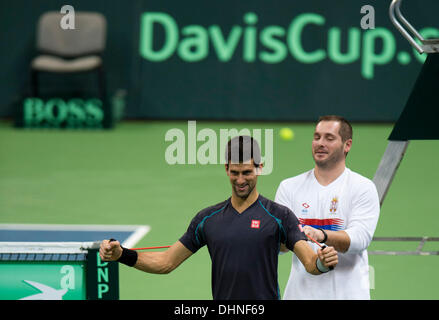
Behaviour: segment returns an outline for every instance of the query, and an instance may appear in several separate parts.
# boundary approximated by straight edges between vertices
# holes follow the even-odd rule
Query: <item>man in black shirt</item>
[[[167,250],[162,252],[138,252],[121,247],[118,241],[103,240],[100,249],[100,258],[105,261],[119,261],[140,270],[151,273],[169,273],[206,244],[212,261],[212,295],[215,300],[243,299],[280,299],[278,283],[278,257],[280,249],[286,247],[295,253],[309,273],[317,275],[328,271],[338,263],[337,252],[331,247],[318,250],[317,255],[306,242],[307,238],[299,228],[299,221],[291,210],[260,195],[256,189],[257,178],[262,169],[260,150],[256,141],[247,136],[239,136],[229,141],[226,152],[226,171],[232,186],[232,196],[225,201],[202,210],[193,218],[185,234]]]

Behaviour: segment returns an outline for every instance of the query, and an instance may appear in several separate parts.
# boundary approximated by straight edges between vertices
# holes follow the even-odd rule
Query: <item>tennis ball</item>
[[[293,140],[294,136],[294,131],[292,129],[288,128],[282,128],[279,133],[281,139],[286,141]]]

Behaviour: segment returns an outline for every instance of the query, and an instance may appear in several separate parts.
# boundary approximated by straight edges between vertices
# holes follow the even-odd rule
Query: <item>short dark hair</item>
[[[322,121],[336,121],[340,123],[340,126],[339,133],[341,137],[343,142],[347,141],[348,139],[352,139],[353,135],[353,130],[351,125],[344,117],[336,115],[327,115],[319,117],[318,121],[316,125]]]
[[[261,153],[259,145],[257,141],[250,136],[236,136],[228,141],[225,155],[225,159],[227,164],[232,163],[241,163],[249,161],[253,158],[254,166],[257,167],[261,164]]]

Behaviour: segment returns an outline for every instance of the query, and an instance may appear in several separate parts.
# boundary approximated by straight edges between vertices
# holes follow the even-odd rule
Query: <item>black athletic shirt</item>
[[[230,199],[202,210],[192,220],[186,233],[180,238],[180,242],[187,248],[194,253],[206,244],[212,261],[212,295],[215,300],[248,299],[280,299],[278,283],[278,256],[280,248],[280,243],[285,243],[288,249],[293,250],[295,243],[300,240],[306,240],[306,236],[298,228],[299,221],[290,209],[260,195],[253,204],[240,214],[233,207]]]

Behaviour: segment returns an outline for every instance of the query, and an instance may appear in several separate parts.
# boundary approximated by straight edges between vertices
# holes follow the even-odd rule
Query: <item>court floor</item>
[[[187,133],[188,123],[183,121],[122,122],[112,131],[65,130],[16,130],[8,121],[0,121],[0,224],[150,226],[150,231],[136,241],[138,246],[172,245],[185,231],[194,215],[201,209],[224,200],[230,196],[230,187],[222,164],[169,164],[164,157],[171,142],[165,140],[166,133],[173,129],[179,129]],[[439,141],[411,141],[382,208],[375,236],[384,237],[436,237],[439,221],[436,202],[439,172],[436,168],[439,149]],[[313,125],[304,123],[228,122],[197,122],[197,132],[207,127],[218,133],[223,129],[273,129],[273,170],[269,175],[261,176],[258,181],[258,189],[262,195],[273,200],[278,185],[284,179],[312,169],[311,146]],[[120,299],[211,299],[210,283],[210,261],[207,250],[203,248],[169,275],[151,275],[120,265]],[[373,289],[371,295],[373,299],[438,299],[439,278],[435,276],[439,266],[439,257],[434,255],[369,255],[369,264],[373,273]],[[346,162],[349,168],[372,179],[386,147],[392,124],[354,124],[354,144]],[[370,250],[416,251],[419,243],[410,241],[382,242],[371,243]],[[279,258],[279,284],[282,294],[290,271],[291,253]],[[290,141],[280,139],[277,132],[284,127],[293,128],[295,135]],[[427,242],[423,251],[439,251],[438,242]],[[218,143],[218,156],[222,154]],[[196,142],[197,149],[203,143]]]

